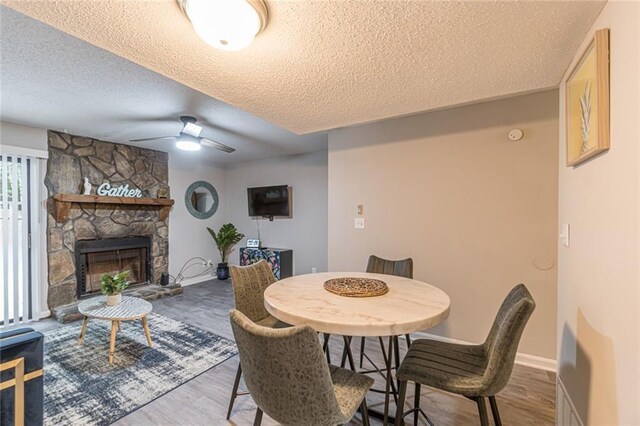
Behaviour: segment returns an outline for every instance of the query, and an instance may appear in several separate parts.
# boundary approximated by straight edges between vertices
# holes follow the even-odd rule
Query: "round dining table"
[[[282,322],[294,325],[307,325],[326,335],[389,337],[388,354],[384,354],[386,370],[385,405],[383,416],[384,424],[388,423],[389,397],[392,386],[391,380],[392,358],[395,353],[396,369],[399,362],[398,336],[429,329],[445,320],[448,316],[450,308],[450,300],[447,294],[437,287],[420,281],[399,276],[358,272],[329,272],[293,276],[279,281],[269,286],[264,293],[265,307],[269,313]],[[389,290],[380,296],[366,297],[347,297],[330,292],[324,288],[324,283],[328,280],[347,277],[376,279],[385,282]],[[355,370],[350,350],[347,343],[351,367]],[[345,338],[345,342],[350,342],[350,338]]]

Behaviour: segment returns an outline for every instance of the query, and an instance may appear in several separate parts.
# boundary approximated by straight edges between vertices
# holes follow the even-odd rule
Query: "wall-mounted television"
[[[276,186],[260,187],[247,188],[248,200],[248,212],[250,217],[265,217],[272,220],[275,217],[291,217],[291,189],[286,185],[280,185]]]

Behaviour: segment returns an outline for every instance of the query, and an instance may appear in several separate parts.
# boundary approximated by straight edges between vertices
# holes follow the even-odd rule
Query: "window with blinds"
[[[37,160],[27,156],[0,154],[0,290],[0,324],[5,326],[38,318],[38,291],[34,283],[34,275],[37,276],[37,250],[33,250],[31,235],[37,226],[38,210],[37,212],[39,186]],[[38,237],[32,240],[37,243]]]

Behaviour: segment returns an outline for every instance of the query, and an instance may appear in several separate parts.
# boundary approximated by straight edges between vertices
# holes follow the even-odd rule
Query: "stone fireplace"
[[[45,181],[49,196],[47,228],[48,280],[48,306],[60,321],[60,312],[70,313],[79,300],[99,290],[99,275],[105,272],[117,272],[124,269],[132,270],[135,279],[147,285],[130,289],[135,295],[151,299],[178,293],[183,290],[178,286],[161,287],[157,285],[163,272],[168,272],[168,217],[153,205],[77,202],[67,203],[64,216],[56,212],[56,203],[53,197],[62,194],[81,194],[84,177],[94,186],[90,194],[95,195],[96,188],[104,183],[138,189],[142,192],[143,197],[155,198],[159,188],[168,188],[168,155],[164,152],[118,144],[52,131],[48,131],[49,156]],[[116,241],[125,245],[145,241],[142,247],[114,247]],[[139,252],[146,248],[145,255]]]

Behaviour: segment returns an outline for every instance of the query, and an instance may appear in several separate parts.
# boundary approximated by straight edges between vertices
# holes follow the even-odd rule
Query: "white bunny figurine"
[[[87,177],[85,177],[84,180],[84,190],[83,195],[90,195],[92,186]]]

